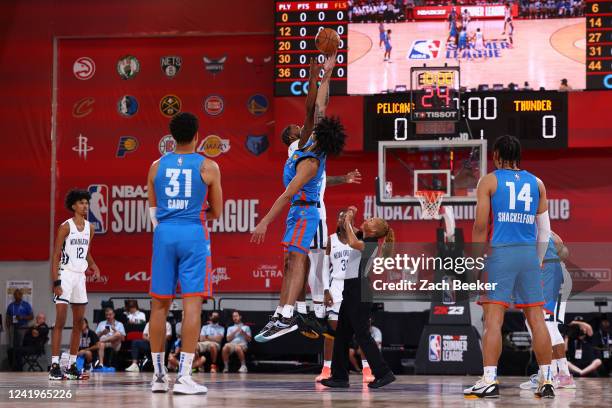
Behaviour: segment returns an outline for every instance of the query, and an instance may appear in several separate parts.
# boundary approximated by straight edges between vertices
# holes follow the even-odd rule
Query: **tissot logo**
[[[148,281],[152,278],[144,271],[140,271],[138,272],[126,272],[124,276],[125,281]]]

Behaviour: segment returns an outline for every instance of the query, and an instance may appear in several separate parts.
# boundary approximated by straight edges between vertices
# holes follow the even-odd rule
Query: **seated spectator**
[[[559,91],[570,91],[574,89],[568,84],[568,80],[564,78],[565,79],[561,79],[561,84],[559,88]]]
[[[601,354],[594,346],[592,342],[593,331],[590,325],[581,321],[572,321],[566,337],[566,346],[568,358],[568,365],[571,371],[578,375],[583,377],[588,376],[597,376],[597,370],[602,365]]]
[[[373,381],[374,378],[372,374],[371,369],[367,360],[362,358],[364,355],[362,351],[358,346],[349,348],[349,359],[356,371],[360,371],[357,361],[357,357],[361,356],[362,373],[366,380]],[[382,347],[382,334],[381,330],[372,324],[373,323],[372,318],[369,319],[370,329],[370,333],[372,337],[380,350]]]
[[[224,367],[223,373],[228,373],[229,361],[231,354],[235,353],[239,359],[241,365],[238,371],[242,373],[248,372],[245,362],[245,355],[248,345],[251,340],[252,336],[250,327],[241,322],[242,317],[239,311],[234,310],[232,314],[232,318],[234,325],[228,327],[226,338],[227,342],[224,346],[222,352]]]
[[[141,324],[146,322],[146,318],[144,313],[138,309],[138,304],[136,300],[128,300],[126,303],[126,311],[124,311],[127,321],[127,323],[132,324]]]
[[[219,324],[220,316],[218,311],[214,311],[209,314],[210,322],[202,327],[200,334],[198,345],[198,350],[200,354],[204,354],[206,352],[210,352],[211,360],[211,369],[210,367],[211,374],[217,372],[217,364],[218,354],[221,348],[221,344],[225,331],[224,327]]]
[[[612,336],[610,332],[610,323],[606,316],[603,316],[600,320],[599,328],[595,333],[593,337],[593,343],[597,351],[601,352],[602,360],[602,365],[600,369],[600,375],[608,377],[611,369],[612,369],[612,361],[611,357],[612,347]]]
[[[13,370],[18,371],[22,371],[23,367],[23,356],[30,354],[34,354],[41,351],[48,340],[49,329],[46,323],[46,318],[44,313],[38,313],[36,317],[36,325],[28,329],[23,338],[22,345],[17,347],[15,350],[15,363]]]
[[[104,367],[104,358],[106,349],[111,349],[117,352],[120,350],[122,342],[126,335],[125,329],[122,323],[116,320],[114,310],[109,307],[105,309],[105,314],[106,320],[99,323],[97,327],[96,332],[100,339],[99,350],[98,348],[100,364]]]
[[[85,367],[88,367],[90,364],[95,366],[98,359],[99,338],[95,332],[89,328],[88,321],[86,318],[83,318],[82,325],[82,330],[80,339],[79,348],[77,356],[82,356],[85,361]]]
[[[142,333],[143,335],[142,339],[133,340],[131,344],[131,352],[132,364],[125,371],[132,372],[139,372],[142,368],[138,365],[138,361],[141,355],[145,357],[145,360],[142,364],[143,367],[146,363],[146,360],[151,353],[149,335],[149,322],[147,322]],[[172,336],[172,331],[170,323],[166,320],[166,343],[171,340]]]

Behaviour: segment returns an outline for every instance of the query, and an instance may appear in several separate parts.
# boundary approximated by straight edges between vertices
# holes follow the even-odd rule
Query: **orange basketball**
[[[325,28],[319,32],[315,39],[315,44],[318,50],[327,55],[333,54],[338,48],[340,42],[340,38],[336,31],[330,28]]]

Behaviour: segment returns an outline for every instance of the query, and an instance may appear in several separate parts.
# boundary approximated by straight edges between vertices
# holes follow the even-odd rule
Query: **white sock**
[[[361,361],[362,363],[362,367],[365,368],[369,368],[369,364],[367,360],[363,359]]]
[[[551,370],[551,365],[540,365],[539,372],[541,380],[542,379],[545,381],[552,381],[553,377],[552,368]]]
[[[68,368],[69,356],[67,353],[63,352],[60,357],[60,366],[66,368]]]
[[[165,373],[164,367],[165,353],[166,352],[152,352],[152,357],[154,369],[155,374],[159,375]]]
[[[292,305],[284,305],[281,313],[284,318],[288,319],[292,317],[293,317],[294,311],[294,306]]]
[[[558,374],[558,360],[556,359],[552,359],[551,362],[551,368],[553,376]]]
[[[485,381],[490,382],[492,382],[496,380],[497,376],[497,367],[495,366],[485,366],[484,369],[484,375]]]
[[[566,358],[562,358],[557,360],[557,364],[559,372],[559,374],[564,375],[570,375],[570,373],[568,363]]]
[[[315,303],[313,307],[314,307],[315,316],[320,319],[321,319],[325,318],[326,310],[326,308],[324,304],[320,303]]]
[[[60,357],[58,356],[52,356],[52,364],[59,364],[60,360]]]
[[[306,302],[304,301],[297,301],[296,304],[298,313],[303,314],[307,314],[307,309]]]
[[[282,311],[283,307],[279,305],[276,309],[274,313],[274,316],[281,315],[282,313]]]
[[[324,367],[331,368],[331,360],[324,360]]]
[[[68,366],[70,367],[73,363],[76,363],[77,355],[70,355],[69,358]]]
[[[181,352],[180,355],[178,375],[179,377],[183,376],[187,376],[191,375],[193,359],[194,359],[194,353],[191,353]]]

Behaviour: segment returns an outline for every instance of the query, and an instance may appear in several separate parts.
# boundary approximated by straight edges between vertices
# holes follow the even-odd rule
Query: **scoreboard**
[[[348,30],[348,1],[283,1],[275,0],[275,96],[295,96],[306,95],[308,90],[309,62],[311,57],[316,58],[318,63],[323,63],[325,58],[315,46],[315,38],[318,32],[324,28],[330,28],[336,31],[340,38],[340,42],[335,66],[330,81],[330,95],[347,95],[347,52]]]
[[[586,59],[586,79],[587,89],[593,90],[612,89],[612,0],[587,0],[586,9],[586,32],[587,36]]]
[[[527,149],[562,149],[568,147],[568,93],[553,91],[503,91],[499,92],[486,91],[462,93],[458,98],[453,98],[452,103],[459,111],[460,118],[452,132],[448,132],[442,127],[437,134],[419,132],[419,122],[415,123],[410,120],[410,113],[415,107],[410,101],[410,95],[406,93],[397,93],[366,96],[364,100],[363,128],[364,132],[363,146],[365,151],[378,151],[378,141],[404,141],[408,140],[461,138],[466,140],[473,139],[487,139],[491,148],[496,138],[502,135],[509,134],[516,136],[520,139],[523,147]]]

